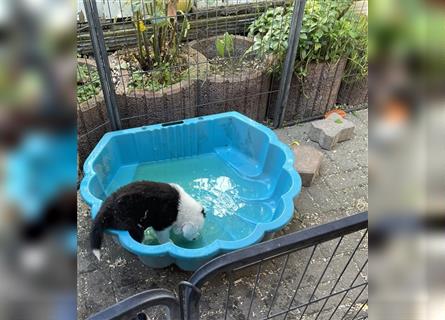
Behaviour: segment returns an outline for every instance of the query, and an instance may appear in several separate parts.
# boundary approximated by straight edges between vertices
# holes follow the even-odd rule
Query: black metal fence
[[[339,103],[348,110],[366,107],[367,95],[367,77],[363,76],[367,69],[364,49],[341,53],[344,48],[335,48],[337,43],[346,43],[346,38],[328,40],[332,42],[327,48],[323,48],[324,38],[317,44],[310,45],[307,52],[301,48],[311,42],[306,37],[350,34],[351,38],[356,37],[357,26],[347,28],[347,24],[358,19],[344,19],[345,25],[338,25],[332,31],[324,20],[316,21],[314,30],[311,19],[327,19],[328,14],[320,9],[327,6],[340,15],[354,17],[364,12],[368,1],[342,0],[271,0],[206,2],[176,1],[150,0],[83,0],[78,23],[78,103],[79,157],[81,163],[106,131],[170,121],[227,111],[238,111],[254,119],[277,127],[290,123],[301,122],[320,117]],[[311,55],[311,50],[326,50],[326,56],[316,55],[301,69],[302,55]],[[350,67],[353,60],[359,68]]]
[[[152,319],[155,314],[163,319],[162,314],[171,319],[195,320],[200,319],[361,319],[367,319],[368,292],[367,269],[368,260],[367,243],[367,232],[368,214],[365,212],[322,225],[290,234],[221,256],[208,263],[195,272],[190,279],[179,284],[179,299],[174,293],[161,289],[150,290],[131,297],[91,317],[90,320],[121,319]],[[155,306],[164,306],[166,310],[146,310]]]

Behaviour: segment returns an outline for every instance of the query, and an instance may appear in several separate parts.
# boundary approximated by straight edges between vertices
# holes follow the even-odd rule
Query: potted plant
[[[350,35],[354,27],[350,20],[346,19],[345,14],[352,2],[340,3],[330,0],[323,1],[315,0],[308,0],[305,7],[294,72],[291,84],[291,89],[286,108],[285,120],[292,120],[316,116],[321,116],[331,107],[335,105],[338,92],[349,52]],[[255,42],[252,49],[263,54],[273,54],[278,62],[272,70],[279,73],[287,50],[290,25],[292,13],[292,8],[286,7],[276,7],[268,10],[249,27],[249,35],[254,37]],[[269,116],[273,117],[276,94],[272,94],[271,99],[271,106]],[[272,85],[272,91],[279,89],[279,78]]]
[[[223,35],[210,37],[205,39],[192,41],[189,45],[202,54],[208,61],[206,65],[200,67],[202,76],[198,104],[198,115],[204,115],[230,111],[237,111],[246,115],[251,118],[261,122],[265,120],[267,105],[267,94],[270,83],[270,77],[266,71],[270,63],[268,59],[260,59],[256,53],[249,50],[253,44],[253,40],[247,37],[227,33]]]
[[[368,24],[367,17],[363,15],[359,16],[358,15],[353,18],[357,20],[357,35],[354,39],[350,55],[345,70],[338,95],[337,103],[346,106],[346,108],[356,106],[367,103],[368,99]]]
[[[182,44],[190,27],[186,15],[180,10],[177,17],[176,2],[172,0],[168,2],[142,0],[134,6],[136,10],[133,19],[137,36],[137,47],[120,51],[113,57],[113,65],[119,66],[113,69],[121,79],[126,102],[120,113],[124,127],[130,127],[148,124],[172,121],[196,116],[197,64],[206,60],[200,54],[190,47]],[[153,34],[148,33],[148,24],[152,24]]]

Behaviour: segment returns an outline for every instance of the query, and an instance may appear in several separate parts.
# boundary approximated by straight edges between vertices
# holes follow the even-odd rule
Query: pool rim
[[[291,177],[291,184],[288,190],[280,196],[280,200],[283,201],[283,208],[281,214],[273,220],[268,222],[258,222],[252,232],[246,237],[236,240],[216,240],[206,246],[199,248],[186,248],[178,246],[171,241],[161,245],[147,245],[137,242],[130,236],[128,231],[108,229],[107,232],[117,237],[121,245],[129,251],[139,256],[162,256],[169,255],[178,259],[200,259],[212,257],[221,252],[226,252],[235,250],[249,246],[258,242],[268,233],[274,232],[284,227],[293,218],[294,210],[293,198],[301,191],[301,178],[293,166],[295,159],[294,154],[288,146],[279,140],[278,136],[269,128],[237,112],[232,111],[223,113],[186,119],[179,123],[173,124],[174,126],[179,125],[183,126],[192,124],[206,120],[212,120],[222,118],[235,118],[242,121],[260,131],[266,134],[269,140],[269,145],[274,145],[284,152],[286,161],[285,159],[280,172],[285,171]],[[165,128],[165,124],[158,124],[126,129],[106,133],[97,144],[85,161],[83,167],[84,175],[80,187],[80,193],[83,199],[91,208],[91,218],[94,219],[103,201],[95,196],[89,191],[89,185],[96,174],[92,165],[102,149],[113,137],[125,134],[132,134],[140,131],[155,130]]]

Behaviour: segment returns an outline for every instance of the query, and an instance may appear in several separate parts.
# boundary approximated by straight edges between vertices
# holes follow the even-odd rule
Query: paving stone
[[[368,179],[367,172],[366,173],[362,170],[355,170],[350,172],[346,175],[342,174],[337,174],[325,177],[323,177],[323,181],[326,182],[329,187],[333,190],[341,190],[346,188],[350,188],[350,187],[363,185],[368,183]]]
[[[302,181],[303,186],[309,187],[312,183],[317,175],[318,177],[320,167],[323,157],[323,153],[317,149],[311,146],[303,144],[298,145],[293,147],[293,151],[296,159],[294,166],[295,170],[300,174]]]
[[[350,115],[352,116],[356,115],[357,117],[361,119],[361,121],[367,124],[368,122],[368,110],[367,109],[361,110],[354,112],[355,113],[353,114]]]
[[[302,189],[299,195],[295,198],[294,199],[294,206],[300,215],[305,212],[314,210],[313,209],[313,198],[309,193],[307,189]]]
[[[335,194],[326,184],[322,183],[317,183],[308,188],[309,193],[312,199],[314,208],[321,212],[339,209],[343,206],[341,204],[338,200]],[[321,181],[316,181],[319,182]]]
[[[349,171],[355,169],[359,167],[359,163],[356,161],[356,157],[357,153],[353,150],[350,150],[350,148],[338,148],[338,149],[327,152],[328,157],[338,166],[341,171]]]
[[[329,156],[324,156],[324,157],[321,164],[319,173],[321,177],[322,176],[326,176],[342,172],[337,162],[333,161]],[[325,155],[327,154],[325,151]]]
[[[292,139],[303,140],[308,136],[309,127],[307,123],[303,123],[305,124],[298,124],[294,126],[290,127],[283,128],[282,130],[285,132],[288,137]]]
[[[287,132],[283,129],[278,129],[280,130],[276,130],[275,132],[280,140],[284,143],[290,145],[292,143],[291,139],[287,134]]]
[[[294,205],[301,217],[305,222],[305,226],[312,225],[316,225],[322,223],[322,220],[316,219],[316,215],[322,212],[333,210],[337,210],[342,207],[341,203],[337,201],[335,193],[329,190],[326,186],[322,185],[312,185],[306,193],[302,193],[297,199],[294,199]],[[324,190],[321,193],[320,190]]]
[[[364,167],[362,168],[367,168],[368,166],[368,154],[367,150],[365,150],[361,152],[357,152],[355,155],[355,159],[359,166]]]
[[[333,191],[338,201],[343,205],[340,207],[344,209],[342,215],[344,216],[353,214],[359,212],[366,211],[368,208],[368,185],[361,185],[359,186],[354,186],[346,188],[339,190],[335,190]]]
[[[309,138],[313,141],[318,142],[320,146],[324,149],[328,150],[332,150],[338,142],[345,141],[351,139],[354,131],[355,125],[350,120],[344,119],[336,113],[332,113],[328,118],[311,122],[311,125],[309,133]]]

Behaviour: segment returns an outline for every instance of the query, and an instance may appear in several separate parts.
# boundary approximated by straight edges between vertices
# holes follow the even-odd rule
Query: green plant
[[[358,16],[354,18],[357,19],[356,23],[357,29],[356,37],[353,39],[351,51],[345,71],[344,78],[345,81],[350,82],[367,77],[368,73],[368,22],[367,17],[363,16]]]
[[[78,64],[77,69],[77,98],[80,103],[86,101],[94,96],[99,93],[100,89],[100,84],[98,72],[94,69],[86,64]]]
[[[137,51],[132,53],[134,59],[138,62],[139,70],[146,71],[155,70],[149,73],[142,73],[135,70],[132,74],[132,80],[129,84],[133,87],[140,87],[148,83],[150,88],[164,87],[171,84],[178,77],[172,74],[171,67],[178,64],[181,43],[187,36],[190,25],[186,16],[182,11],[178,11],[182,20],[181,24],[176,14],[176,0],[170,0],[167,2],[160,0],[141,0],[134,6],[135,10],[133,20],[136,29],[137,41]],[[151,35],[148,30],[152,30]]]
[[[174,83],[181,81],[184,77],[180,71],[181,70],[172,70],[168,64],[163,64],[165,65],[161,65],[155,70],[149,72],[141,70],[133,70],[130,81],[128,85],[130,88],[134,88],[141,89],[148,88],[154,91],[160,90]]]
[[[233,56],[234,52],[234,36],[227,32],[222,36],[224,37],[218,37],[215,42],[216,48],[217,53],[219,57],[224,58],[227,53],[228,58],[229,57]]]
[[[264,13],[249,26],[249,36],[254,37],[254,44],[249,48],[248,52],[254,52],[260,55],[269,54],[273,54],[279,57],[284,56],[288,46],[288,37],[292,12],[292,10],[286,7],[276,7],[268,10]]]
[[[307,67],[310,62],[336,62],[339,58],[349,56],[353,47],[356,36],[355,21],[350,19],[347,13],[353,1],[351,0],[340,3],[333,0],[308,0],[305,7],[296,60],[295,69],[296,73],[303,77],[307,75]],[[267,11],[256,20],[253,24],[249,26],[249,35],[254,37],[254,44],[250,49],[260,54],[273,54],[277,59],[278,65],[281,65],[287,51],[288,43],[288,38],[292,13],[292,8],[286,7],[277,7]]]

